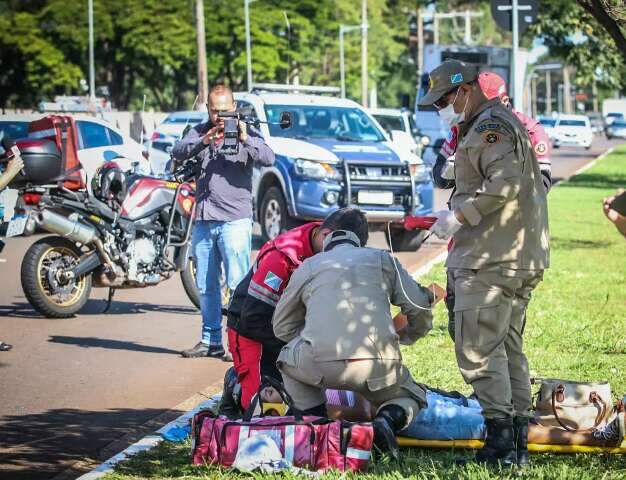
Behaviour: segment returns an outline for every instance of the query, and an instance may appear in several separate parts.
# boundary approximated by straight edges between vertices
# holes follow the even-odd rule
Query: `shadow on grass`
[[[608,175],[593,173],[582,173],[573,177],[567,182],[561,183],[561,188],[566,187],[598,188],[602,189],[619,188],[624,188],[626,185],[626,175],[622,174],[616,175]]]
[[[570,239],[555,237],[550,238],[550,244],[551,248],[556,249],[562,250],[585,249],[603,249],[608,247],[613,244],[613,242],[607,241],[595,241],[574,239]]]
[[[65,408],[49,410],[43,413],[6,415],[0,418],[0,478],[15,480],[39,480],[50,479],[69,468],[75,463],[87,458],[102,461],[125,448],[136,439],[130,439],[125,444],[114,445],[113,451],[106,447],[139,428],[145,423],[166,412],[161,409],[128,409],[124,408],[101,411],[93,411]]]

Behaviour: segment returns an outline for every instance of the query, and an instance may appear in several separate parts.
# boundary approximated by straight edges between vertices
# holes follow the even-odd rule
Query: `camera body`
[[[235,111],[236,112],[221,112],[217,115],[224,120],[223,133],[224,135],[221,150],[224,154],[231,155],[237,154],[239,150],[239,140],[240,132],[239,123],[241,118],[242,118],[239,112]]]

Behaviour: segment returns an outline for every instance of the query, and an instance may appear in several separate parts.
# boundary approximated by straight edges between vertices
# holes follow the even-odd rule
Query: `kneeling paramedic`
[[[252,268],[237,287],[228,309],[228,345],[233,358],[235,376],[232,371],[226,373],[221,413],[230,417],[235,417],[248,408],[253,397],[259,389],[262,376],[268,376],[283,381],[276,367],[277,356],[285,343],[275,337],[272,327],[272,319],[276,305],[295,270],[308,258],[321,251],[324,239],[331,231],[343,228],[341,221],[351,209],[345,208],[332,213],[322,222],[312,222],[286,232],[264,245],[260,250]],[[233,394],[238,380],[241,390],[239,402]]]
[[[323,252],[305,261],[292,276],[276,308],[273,323],[275,336],[288,343],[280,352],[278,363],[286,389],[294,401],[294,406],[306,414],[326,416],[324,388],[334,388],[359,392],[378,409],[374,424],[376,445],[397,459],[398,451],[395,435],[406,426],[426,403],[425,389],[415,382],[402,363],[400,343],[411,344],[425,335],[432,327],[431,303],[433,298],[429,291],[417,284],[388,252],[364,247],[369,238],[366,217],[359,209],[344,212],[343,228],[332,232],[325,238]],[[400,336],[396,333],[390,313],[390,303],[399,306],[408,319],[408,324]]]
[[[500,465],[528,464],[528,423],[532,407],[528,362],[523,350],[523,336],[531,293],[543,278],[543,270],[549,266],[549,246],[547,200],[539,163],[534,153],[528,133],[517,117],[496,98],[488,100],[478,85],[476,68],[457,60],[447,60],[430,73],[430,90],[418,103],[423,106],[434,105],[451,125],[458,125],[458,146],[456,151],[455,172],[456,189],[451,199],[451,211],[440,212],[431,230],[443,240],[453,236],[454,244],[446,263],[454,283],[455,349],[458,366],[466,382],[471,385],[482,408],[487,430],[485,446],[476,453],[475,461]]]

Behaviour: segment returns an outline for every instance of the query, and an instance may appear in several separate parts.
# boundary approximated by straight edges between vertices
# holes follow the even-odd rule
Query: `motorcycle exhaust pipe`
[[[98,238],[98,231],[93,227],[76,220],[71,220],[66,217],[45,209],[38,213],[37,218],[37,222],[41,228],[64,237],[72,241],[83,244],[89,244],[93,242]]]

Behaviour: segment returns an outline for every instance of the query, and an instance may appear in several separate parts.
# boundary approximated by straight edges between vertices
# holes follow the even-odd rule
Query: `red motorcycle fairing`
[[[123,218],[130,220],[136,220],[147,216],[172,204],[177,190],[180,184],[174,182],[156,178],[142,176],[129,179],[129,184],[127,194],[122,205],[121,214]],[[188,184],[183,184],[178,191],[177,201],[186,217],[190,216],[195,201],[193,188]]]

